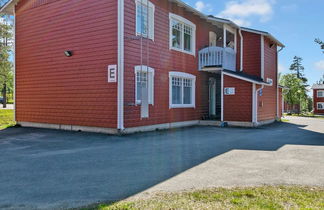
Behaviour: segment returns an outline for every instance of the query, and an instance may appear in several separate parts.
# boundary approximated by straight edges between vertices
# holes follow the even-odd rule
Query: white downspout
[[[222,70],[221,72],[221,120],[223,123],[224,119],[224,75]]]
[[[243,37],[241,29],[239,29],[240,41],[240,72],[244,71],[243,70],[243,46],[244,48],[243,41]]]
[[[117,102],[117,129],[120,131],[124,130],[124,0],[118,0],[118,75]]]
[[[264,73],[265,69],[264,60],[265,60],[264,53],[264,37],[265,36],[261,35],[261,77],[264,81]]]

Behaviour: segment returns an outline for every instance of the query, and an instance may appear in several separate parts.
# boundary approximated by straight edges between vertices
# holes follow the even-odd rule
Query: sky
[[[321,50],[319,45],[314,42],[315,37],[324,40],[324,0],[232,0],[228,1],[222,0],[183,0],[189,5],[204,13],[232,20],[239,25],[269,32],[279,40],[286,46],[279,54],[279,71],[285,74],[290,72],[289,68],[294,56],[299,56],[303,58],[303,64],[305,68],[305,74],[309,81],[308,84],[312,85],[321,78],[324,73],[324,54]]]

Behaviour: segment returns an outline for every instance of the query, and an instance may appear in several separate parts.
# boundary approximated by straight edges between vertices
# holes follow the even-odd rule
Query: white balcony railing
[[[202,70],[207,67],[212,67],[230,70],[235,71],[236,69],[236,54],[234,49],[230,48],[224,48],[220,47],[212,46],[203,49],[199,51],[199,70]]]

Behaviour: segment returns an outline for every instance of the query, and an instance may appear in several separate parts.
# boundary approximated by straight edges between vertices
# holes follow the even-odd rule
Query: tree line
[[[280,85],[289,88],[285,92],[284,99],[287,103],[290,109],[295,109],[294,106],[297,105],[297,110],[289,110],[295,112],[297,111],[299,115],[302,112],[307,112],[311,111],[313,107],[312,102],[313,104],[312,98],[307,95],[309,85],[307,84],[308,80],[305,76],[304,72],[305,68],[302,64],[303,59],[299,56],[295,56],[289,69],[291,73],[283,75],[279,77],[279,81]],[[315,43],[319,44],[324,54],[324,42],[319,39],[315,39]],[[321,78],[317,81],[317,84],[324,84],[324,73]]]

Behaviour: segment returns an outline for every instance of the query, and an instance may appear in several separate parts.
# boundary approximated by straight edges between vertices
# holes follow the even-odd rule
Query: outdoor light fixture
[[[270,46],[271,49],[274,45],[274,43],[270,43],[269,47]]]
[[[70,52],[68,49],[68,51],[64,51],[65,56],[67,57],[71,57],[73,55],[71,50]]]

